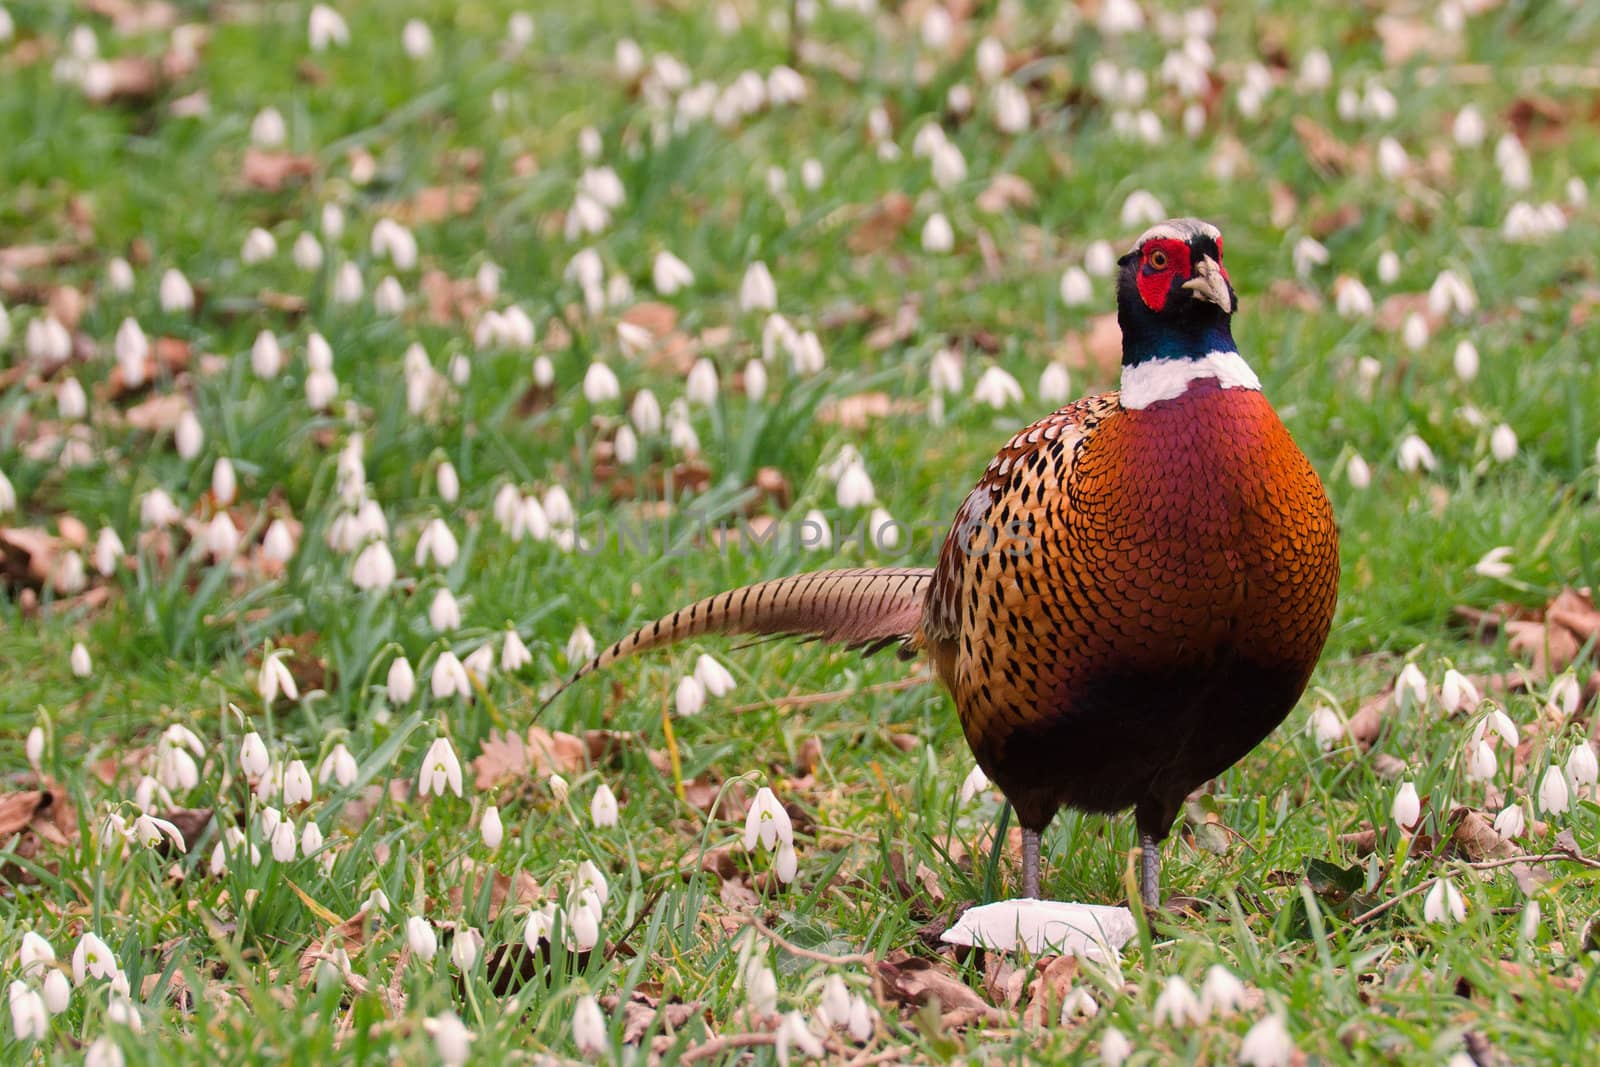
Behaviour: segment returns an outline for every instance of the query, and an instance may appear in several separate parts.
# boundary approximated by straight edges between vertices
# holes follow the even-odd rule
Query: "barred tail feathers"
[[[545,702],[546,706],[577,681],[626,657],[700,636],[736,634],[807,637],[857,648],[917,640],[925,597],[934,572],[927,568],[859,568],[804,573],[737,588],[696,602],[639,629],[606,648],[582,666]]]

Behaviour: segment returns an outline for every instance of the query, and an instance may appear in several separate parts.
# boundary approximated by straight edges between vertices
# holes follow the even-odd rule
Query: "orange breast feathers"
[[[1309,676],[1330,625],[1338,575],[1337,538],[1332,512],[1319,478],[1260,392],[1199,381],[1180,400],[1135,411],[1122,409],[1114,392],[1077,402],[1019,433],[998,456],[963,506],[942,552],[925,611],[923,635],[938,673],[952,691],[969,733],[1007,733],[1017,721],[1068,709],[1075,683],[1114,670],[1201,665],[1221,653],[1275,656],[1274,667],[1303,664]],[[965,527],[989,535],[1016,531],[985,552],[971,535],[956,540]]]

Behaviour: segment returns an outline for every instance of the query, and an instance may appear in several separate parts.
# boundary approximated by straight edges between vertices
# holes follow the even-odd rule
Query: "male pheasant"
[[[1060,807],[1110,813],[1133,807],[1142,843],[1141,896],[1147,907],[1158,906],[1159,846],[1190,791],[1241,759],[1286,717],[1304,690],[1330,629],[1339,572],[1337,530],[1322,483],[1279,419],[1230,336],[1236,297],[1222,263],[1222,234],[1206,221],[1179,219],[1153,226],[1119,262],[1118,317],[1123,339],[1121,390],[1080,399],[1028,426],[1006,443],[960,508],[934,568],[847,569],[795,575],[725,592],[663,617],[607,648],[575,672],[570,683],[625,656],[702,634],[802,635],[872,649],[898,644],[904,656],[925,652],[953,700],[976,761],[1013,805],[1023,829],[1023,895],[1039,896],[1039,837]]]

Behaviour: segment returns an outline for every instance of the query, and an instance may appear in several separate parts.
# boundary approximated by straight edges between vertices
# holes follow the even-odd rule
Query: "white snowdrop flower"
[[[729,671],[712,656],[703,654],[697,659],[694,675],[700,682],[709,696],[719,698],[731,692],[735,686],[735,680]]]
[[[962,782],[958,795],[960,804],[965,805],[971,802],[975,797],[989,789],[991,782],[980,766],[975,765]]]
[[[57,562],[52,575],[52,583],[58,592],[71,595],[82,591],[87,581],[87,572],[81,555],[76,550],[63,553]]]
[[[893,550],[900,545],[900,526],[889,511],[878,505],[869,514],[866,525],[869,535],[869,541],[872,547],[881,550]]]
[[[436,632],[445,632],[459,628],[463,619],[459,604],[452,592],[447,588],[441,588],[435,594],[430,602],[427,614],[432,628]]]
[[[308,820],[300,835],[300,854],[308,858],[322,851],[325,841],[324,835],[319,825],[314,821]],[[334,853],[328,853],[326,859],[330,860],[334,857]],[[325,872],[327,867],[325,863]]]
[[[626,199],[625,189],[614,169],[609,166],[585,168],[578,181],[578,187],[581,194],[588,197],[607,210],[621,207]]]
[[[1380,282],[1386,285],[1391,285],[1398,280],[1401,269],[1399,255],[1392,250],[1386,250],[1381,253],[1377,262],[1377,271]]]
[[[289,807],[301,803],[309,802],[314,797],[314,789],[310,773],[303,761],[295,758],[285,766],[283,773],[281,797],[284,806]]]
[[[746,364],[743,373],[743,388],[747,398],[754,402],[759,403],[765,398],[769,384],[767,371],[764,363],[759,359],[753,359]]]
[[[1448,715],[1460,711],[1474,711],[1483,700],[1475,684],[1458,670],[1452,668],[1446,670],[1440,690],[1440,702],[1443,709]]]
[[[1374,300],[1366,286],[1358,279],[1352,276],[1344,275],[1337,279],[1334,284],[1335,304],[1336,311],[1344,318],[1369,318],[1374,314],[1375,308]]]
[[[93,561],[96,569],[103,577],[109,577],[119,568],[126,553],[125,545],[112,527],[103,527],[98,534],[93,555]],[[0,514],[7,509],[0,501]]]
[[[1001,80],[991,88],[990,104],[997,129],[1006,134],[1017,135],[1027,131],[1031,123],[1031,106],[1025,93],[1014,83],[1008,80]]]
[[[954,26],[950,13],[940,4],[931,4],[923,12],[919,26],[920,36],[925,46],[932,50],[941,51],[948,47],[953,36]]]
[[[1560,208],[1552,204],[1537,206],[1519,200],[1509,208],[1502,226],[1502,235],[1508,240],[1518,242],[1535,242],[1543,240],[1565,229],[1566,219]]]
[[[280,649],[270,652],[263,657],[257,680],[257,690],[266,704],[270,705],[276,701],[280,693],[292,701],[299,698],[297,686],[292,675],[282,661],[288,650]]]
[[[1457,112],[1452,124],[1452,135],[1458,146],[1465,148],[1475,148],[1482,144],[1486,136],[1487,130],[1483,116],[1475,105],[1467,104]]]
[[[425,755],[419,775],[419,795],[425,797],[431,794],[443,796],[447,789],[458,797],[462,796],[463,781],[461,764],[447,737],[440,736],[435,739]],[[448,694],[438,693],[436,687],[435,696],[440,697]],[[441,657],[452,654],[445,652]]]
[[[1503,808],[1495,817],[1493,827],[1497,835],[1504,840],[1514,840],[1522,836],[1526,829],[1526,817],[1521,804],[1513,803]]]
[[[463,355],[458,353],[451,356],[447,366],[450,379],[457,386],[465,386],[470,378],[472,363]]]
[[[16,490],[3,471],[0,471],[0,516],[15,510],[17,503]]]
[[[509,530],[515,522],[517,514],[521,507],[522,499],[521,491],[515,484],[507,482],[498,489],[492,502],[492,514],[496,522],[504,529]]]
[[[789,1067],[792,1055],[797,1050],[803,1058],[814,1059],[826,1056],[826,1050],[821,1040],[810,1028],[804,1016],[799,1011],[789,1011],[780,1022],[777,1035],[777,1058],[781,1067]]]
[[[663,250],[655,256],[652,266],[652,286],[660,295],[671,295],[694,283],[695,276],[691,268],[682,260],[671,252]]]
[[[306,353],[306,361],[308,368],[314,371],[326,371],[332,369],[333,355],[331,347],[325,338],[319,333],[314,332],[307,338]]]
[[[433,926],[424,916],[412,915],[407,918],[405,926],[407,944],[412,954],[425,963],[433,960],[437,951],[437,936]]]
[[[436,565],[442,568],[450,568],[456,561],[459,554],[459,546],[456,538],[444,521],[435,517],[426,524],[418,541],[415,552],[415,563],[419,566],[424,566],[430,557]]]
[[[269,380],[277,377],[283,367],[283,357],[281,347],[276,337],[271,331],[265,330],[259,332],[252,345],[250,356],[252,371],[259,378]]]
[[[804,77],[797,71],[786,65],[778,65],[767,74],[765,94],[775,108],[799,102],[805,98],[808,90]]]
[[[1437,461],[1432,449],[1417,435],[1413,433],[1406,435],[1400,442],[1397,452],[1397,461],[1401,470],[1411,473],[1419,471],[1428,472],[1436,467]]]
[[[494,667],[494,654],[492,644],[485,642],[479,646],[462,660],[463,667],[471,676],[484,681],[492,675]]]
[[[1475,379],[1479,371],[1480,360],[1478,351],[1475,345],[1469,340],[1464,339],[1457,344],[1453,356],[1453,368],[1456,375],[1461,382],[1470,382]]]
[[[688,675],[679,680],[675,694],[675,712],[681,717],[691,717],[703,710],[706,700],[706,687],[695,675]]]
[[[1568,203],[1575,208],[1582,209],[1587,205],[1589,197],[1588,188],[1582,178],[1574,176],[1569,178],[1565,186],[1565,193]]]
[[[584,236],[598,234],[604,231],[611,221],[611,215],[608,209],[585,193],[580,192],[575,195],[571,209],[567,213],[564,229],[564,236],[569,242]]]
[[[41,998],[48,1012],[52,1015],[59,1015],[70,1007],[72,990],[70,982],[65,972],[59,969],[52,969],[45,975],[42,983]]]
[[[45,735],[42,727],[36,725],[28,731],[25,742],[25,756],[30,766],[39,774],[41,768],[41,763],[45,748]]]
[[[592,823],[598,828],[615,827],[619,821],[618,803],[614,794],[607,784],[601,783],[596,789],[591,801],[590,812]]]
[[[1556,678],[1551,685],[1548,697],[1549,704],[1563,716],[1569,718],[1576,713],[1581,697],[1581,688],[1575,675],[1569,670]]]
[[[1320,704],[1311,713],[1309,727],[1321,750],[1330,751],[1345,740],[1346,723],[1336,710],[1326,705]]]
[[[929,374],[930,385],[935,394],[960,392],[962,386],[963,377],[961,360],[953,351],[940,347],[931,358]]]
[[[1463,767],[1464,773],[1468,780],[1483,781],[1493,778],[1498,768],[1498,763],[1493,749],[1484,741],[1469,742],[1464,754]]]
[[[1519,444],[1516,433],[1509,425],[1502,423],[1495,426],[1491,433],[1490,440],[1490,448],[1491,454],[1495,461],[1501,463],[1508,463],[1517,456]]]
[[[132,826],[132,836],[140,845],[148,848],[160,845],[163,840],[169,841],[180,853],[186,851],[187,846],[182,834],[173,822],[152,816],[148,812],[138,815]]]
[[[125,1067],[125,1059],[120,1048],[110,1036],[100,1035],[88,1046],[85,1056],[84,1067]]]
[[[1540,781],[1539,792],[1539,810],[1552,815],[1564,813],[1568,810],[1571,790],[1562,769],[1552,764],[1546,770]]]
[[[1568,783],[1574,796],[1580,795],[1584,787],[1593,787],[1600,778],[1600,763],[1597,759],[1593,746],[1585,740],[1580,740],[1574,747],[1569,755],[1564,768]]]
[[[276,241],[271,233],[259,227],[255,227],[248,232],[241,249],[240,258],[243,263],[248,265],[264,262],[276,255],[277,249]]]
[[[1153,1021],[1158,1026],[1166,1025],[1182,1028],[1203,1023],[1206,1018],[1205,1010],[1189,984],[1179,974],[1168,977],[1155,1003],[1153,1010]]]
[[[1005,74],[1006,54],[1003,45],[995,38],[986,36],[979,40],[975,50],[975,67],[979,79],[985,82],[994,82]]]
[[[353,784],[358,777],[359,769],[355,758],[343,742],[338,742],[320,764],[317,781],[324,785],[331,781],[341,788],[346,788]]]
[[[547,780],[547,784],[554,798],[558,804],[564,805],[567,801],[569,794],[569,785],[565,778],[557,773],[551,773]]]
[[[1297,88],[1304,93],[1317,93],[1326,91],[1332,84],[1333,70],[1331,60],[1327,52],[1319,48],[1314,48],[1302,58],[1297,79]]]
[[[991,365],[984,372],[975,386],[972,394],[975,401],[989,406],[998,410],[1023,401],[1023,392],[1017,380],[1009,373],[997,365]]]
[[[759,843],[762,850],[774,851],[779,841],[793,845],[793,829],[790,817],[771,789],[764,786],[759,789],[747,814],[743,839],[745,848],[753,852]]]
[[[1497,546],[1484,555],[1474,566],[1474,572],[1481,576],[1496,579],[1505,579],[1513,573],[1513,565],[1508,561],[1513,549],[1509,546]]]
[[[875,502],[875,490],[870,477],[864,467],[858,462],[848,464],[836,482],[836,497],[839,507],[848,509],[867,506]]]
[[[1240,1062],[1248,1067],[1288,1067],[1294,1060],[1296,1048],[1288,1031],[1285,1018],[1282,1012],[1275,1012],[1266,1016],[1252,1026],[1241,1043],[1239,1056]]]
[[[345,216],[342,208],[336,204],[330,203],[324,205],[320,212],[320,228],[325,238],[331,241],[337,241],[343,234],[345,227]]]
[[[135,285],[135,275],[132,267],[125,258],[118,256],[113,258],[107,263],[106,282],[108,290],[119,293],[131,292]],[[0,335],[0,342],[5,339]]]
[[[402,45],[408,56],[415,60],[426,59],[432,52],[434,46],[433,37],[427,24],[420,19],[412,18],[405,23],[402,30]]]
[[[1367,118],[1375,122],[1384,123],[1392,121],[1398,113],[1398,102],[1395,96],[1387,87],[1376,81],[1370,81],[1366,84],[1361,103],[1361,110]],[[1380,143],[1380,157],[1382,151]]]
[[[269,106],[259,111],[252,120],[250,135],[252,141],[257,147],[269,149],[281,147],[287,136],[287,128],[284,118],[276,108]]]
[[[56,960],[54,949],[47,940],[32,930],[24,931],[19,948],[19,960],[22,975],[27,978],[38,978],[51,969]]]
[[[260,779],[265,777],[270,769],[270,757],[262,739],[258,733],[252,731],[246,734],[242,742],[239,757],[239,765],[246,779]]]
[[[415,674],[406,657],[400,655],[391,665],[386,676],[386,697],[392,704],[402,705],[408,703],[415,692]]]
[[[1408,832],[1415,828],[1421,816],[1421,808],[1419,796],[1413,782],[1407,779],[1398,787],[1391,809],[1391,818],[1399,829]]]
[[[89,651],[81,642],[75,642],[69,653],[69,664],[72,674],[79,678],[88,678],[92,672],[92,663]]]
[[[1095,25],[1101,33],[1109,37],[1118,37],[1136,32],[1144,28],[1145,22],[1144,13],[1137,0],[1106,0],[1100,6]]]
[[[9,1003],[14,1034],[17,1041],[45,1041],[49,1032],[49,1012],[40,993],[32,989],[23,981],[15,980],[9,986]]]
[[[331,46],[343,46],[349,43],[350,35],[347,23],[339,12],[327,4],[315,4],[308,15],[308,35],[310,48],[314,52],[322,52]]]
[[[1507,188],[1516,191],[1526,190],[1531,184],[1532,176],[1530,159],[1520,140],[1513,134],[1508,132],[1498,140],[1495,149],[1495,162],[1501,173],[1502,184]]]
[[[342,263],[335,275],[332,291],[332,296],[335,303],[343,305],[351,305],[359,302],[365,291],[364,282],[359,268],[354,262]]]
[[[1519,733],[1515,724],[1504,711],[1491,705],[1491,710],[1479,724],[1479,736],[1488,730],[1496,734],[1507,747],[1514,749],[1519,742]]]
[[[643,51],[637,43],[629,38],[621,38],[614,47],[613,61],[616,71],[620,79],[627,82],[637,79],[643,70],[645,62]]]
[[[615,432],[612,443],[614,456],[617,462],[629,467],[637,461],[638,453],[638,438],[631,426],[622,425]]]
[[[950,252],[954,244],[954,233],[948,218],[941,212],[934,212],[926,221],[921,232],[921,241],[923,250],[931,254],[944,254]]]
[[[381,540],[375,540],[365,546],[355,558],[351,573],[352,583],[359,591],[387,590],[394,582],[397,576],[396,564],[387,544]]]
[[[701,357],[691,368],[686,381],[686,398],[691,404],[708,407],[715,404],[719,388],[718,376],[716,366],[709,358]]]
[[[181,458],[191,460],[197,457],[204,443],[204,431],[197,417],[191,409],[186,409],[179,417],[174,433],[174,444]]]
[[[189,284],[189,279],[183,276],[181,270],[169,268],[162,276],[162,283],[157,295],[163,311],[170,315],[195,309],[195,291]]]
[[[618,399],[621,391],[619,381],[614,371],[603,362],[597,360],[590,363],[583,380],[583,393],[587,401],[592,404],[599,404]]]
[[[235,470],[230,458],[220,456],[213,465],[211,480],[211,494],[219,505],[226,506],[233,503],[237,494],[237,479]]]
[[[391,275],[380,280],[373,293],[373,307],[378,314],[389,316],[397,316],[403,312],[406,298],[403,288],[397,279]]]
[[[51,368],[62,364],[71,356],[73,343],[70,331],[52,315],[47,314],[41,318],[30,321],[26,332],[24,346],[30,359],[44,367]]]
[[[307,230],[294,239],[294,245],[290,252],[290,257],[294,262],[294,266],[309,273],[322,267],[322,243],[318,242],[317,235]]]
[[[564,647],[564,654],[569,666],[585,663],[594,657],[596,650],[596,643],[588,628],[580,621],[574,628]]]
[[[832,537],[828,517],[818,509],[810,509],[802,520],[801,529],[801,547],[816,551],[826,551],[832,547]]]
[[[795,335],[789,348],[791,370],[797,375],[808,376],[820,372],[827,363],[817,334],[810,329]]]
[[[747,312],[758,311],[771,311],[776,308],[777,296],[774,279],[764,262],[756,261],[749,265],[741,281],[738,298],[740,309]]]
[[[1292,257],[1295,272],[1302,279],[1308,278],[1314,269],[1329,262],[1330,255],[1326,247],[1312,237],[1307,236],[1299,239],[1293,249]]]
[[[545,491],[542,501],[542,507],[550,524],[556,527],[572,527],[576,522],[576,513],[569,495],[562,485],[554,485]]]
[[[88,978],[111,978],[121,970],[115,955],[106,942],[95,933],[86,931],[81,937],[73,953],[71,960],[74,986],[81,987]]]
[[[865,1043],[869,1041],[876,1027],[877,1017],[876,1009],[860,994],[853,994],[851,998],[851,1008],[847,1029],[853,1039],[859,1043]]]
[[[1070,266],[1064,271],[1060,281],[1059,291],[1063,304],[1069,307],[1078,307],[1089,303],[1093,298],[1092,283],[1086,271],[1078,266]]]
[[[1220,964],[1213,964],[1207,971],[1200,990],[1200,1006],[1204,1015],[1222,1018],[1233,1014],[1244,1006],[1246,995],[1246,987],[1229,969]]]
[[[1101,1039],[1100,1050],[1100,1063],[1105,1067],[1121,1067],[1132,1053],[1132,1045],[1128,1038],[1116,1027],[1107,1027]]]
[[[1427,922],[1441,924],[1452,924],[1464,921],[1466,912],[1465,901],[1449,878],[1441,877],[1437,879],[1425,898],[1424,905],[1424,917]]]
[[[808,158],[803,161],[800,169],[801,183],[803,188],[810,192],[816,192],[822,187],[825,176],[824,168],[820,161],[814,158]]]
[[[455,694],[470,701],[472,693],[471,683],[464,666],[454,653],[447,650],[441,653],[435,662],[430,675],[430,683],[431,691],[435,699],[445,699]]]
[[[1529,900],[1523,910],[1519,922],[1519,934],[1524,941],[1532,941],[1537,934],[1541,920],[1541,909],[1539,903],[1535,900]]]
[[[765,957],[752,957],[746,964],[741,975],[741,982],[750,1008],[759,1015],[775,1015],[778,1009],[778,992],[776,978]]]
[[[606,1021],[597,1000],[591,994],[579,997],[574,1010],[572,1022],[572,1040],[581,1055],[599,1057],[608,1055],[610,1050],[609,1039]]]
[[[1110,243],[1102,239],[1092,242],[1087,248],[1084,255],[1084,269],[1090,275],[1096,277],[1106,277],[1112,275],[1116,269],[1117,256]]]
[[[502,642],[499,662],[501,670],[507,673],[515,673],[532,662],[532,656],[515,629],[508,628]]]
[[[1419,709],[1425,707],[1428,701],[1429,689],[1426,677],[1414,663],[1407,663],[1398,674],[1394,686],[1394,696],[1397,707],[1404,711],[1407,707]]]
[[[818,1021],[830,1028],[842,1028],[848,1024],[850,1009],[850,992],[842,977],[836,973],[831,973],[825,979],[816,1013]]]
[[[1470,315],[1478,306],[1477,295],[1469,283],[1453,270],[1446,269],[1441,271],[1429,289],[1428,300],[1430,313],[1441,318],[1451,314]]]
[[[930,163],[932,178],[940,189],[949,190],[967,177],[967,166],[964,156],[958,147],[947,140],[942,140],[932,151]]]
[[[1070,375],[1066,366],[1052,359],[1041,374],[1038,387],[1038,396],[1042,402],[1050,404],[1064,404],[1071,399]]]

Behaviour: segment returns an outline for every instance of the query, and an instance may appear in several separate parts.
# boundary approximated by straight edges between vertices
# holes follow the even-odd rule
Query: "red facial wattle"
[[[1153,311],[1160,313],[1165,306],[1176,279],[1178,284],[1188,280],[1192,273],[1191,250],[1185,242],[1171,239],[1157,239],[1148,242],[1141,250],[1140,266],[1137,278],[1137,285],[1142,301]]]

